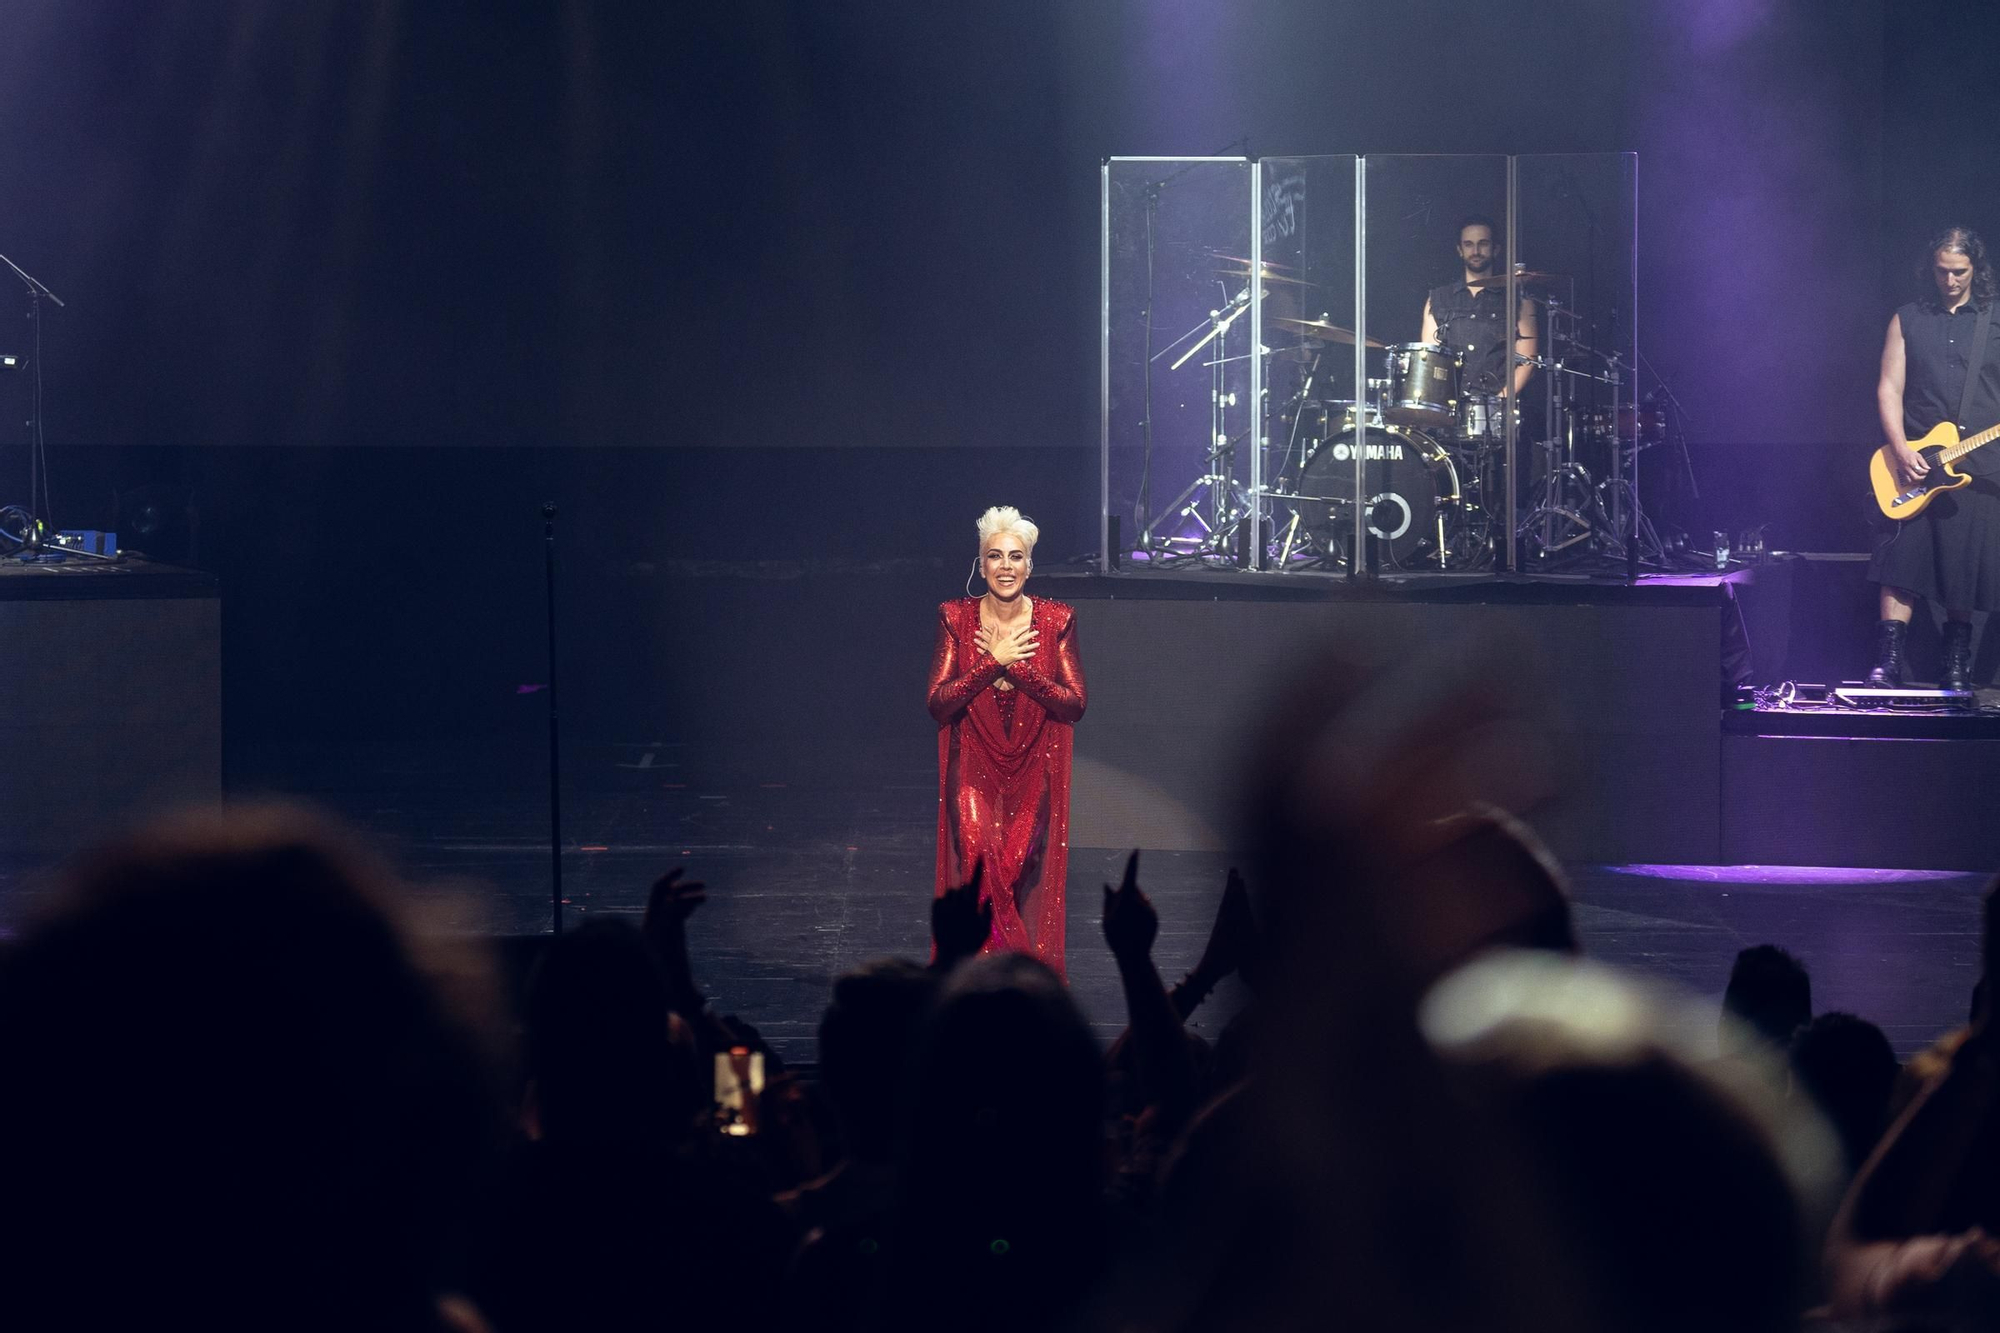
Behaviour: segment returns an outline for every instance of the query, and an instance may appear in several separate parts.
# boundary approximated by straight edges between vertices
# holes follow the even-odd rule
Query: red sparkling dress
[[[1064,904],[1073,728],[1085,709],[1085,685],[1078,657],[1074,609],[1063,603],[1031,597],[1031,618],[1040,640],[1034,657],[1005,668],[974,645],[982,598],[964,598],[942,603],[928,686],[928,709],[937,722],[940,784],[936,890],[939,894],[966,881],[979,858],[987,860],[981,897],[993,903],[992,932],[986,948],[1028,952],[1064,976]],[[1010,691],[996,687],[1003,676],[1016,687]]]

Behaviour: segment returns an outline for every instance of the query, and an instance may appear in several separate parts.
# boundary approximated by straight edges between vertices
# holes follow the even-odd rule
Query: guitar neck
[[[1941,456],[1944,461],[1951,462],[1995,440],[2000,438],[2000,424],[1974,435],[1963,439],[1956,445],[1945,449]]]

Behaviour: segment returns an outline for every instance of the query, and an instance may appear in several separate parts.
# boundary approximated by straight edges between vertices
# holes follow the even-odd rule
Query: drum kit
[[[1374,573],[1478,571],[1504,563],[1500,550],[1508,538],[1505,454],[1507,398],[1470,386],[1462,356],[1441,343],[1366,344],[1368,375],[1360,400],[1322,396],[1330,371],[1350,356],[1357,335],[1330,317],[1268,316],[1266,330],[1292,340],[1269,353],[1304,365],[1296,390],[1266,395],[1273,406],[1258,435],[1283,447],[1267,453],[1260,537],[1267,568],[1355,570],[1355,451],[1364,458],[1361,505],[1369,538],[1358,567]],[[1633,532],[1646,559],[1664,555],[1630,482],[1638,451],[1666,439],[1665,404],[1635,403],[1627,393],[1630,369],[1618,354],[1594,347],[1569,295],[1574,284],[1561,274],[1515,270],[1515,290],[1533,302],[1539,332],[1535,355],[1516,358],[1532,368],[1529,392],[1513,400],[1517,459],[1513,533],[1522,566],[1549,570],[1581,558],[1624,558]],[[1236,450],[1246,437],[1231,438],[1224,429],[1223,348],[1219,344],[1208,364],[1218,367],[1209,467],[1146,533],[1160,550],[1177,540],[1201,556],[1244,552],[1256,498],[1235,474]],[[1212,339],[1221,340],[1248,304],[1245,292],[1213,315],[1208,337],[1181,356],[1182,363]],[[1302,291],[1310,286],[1280,265],[1263,265],[1267,309],[1297,304],[1269,299],[1272,289]],[[1161,540],[1154,534],[1168,519],[1190,515],[1199,521],[1199,535]],[[1223,273],[1247,278],[1248,262],[1217,255]]]

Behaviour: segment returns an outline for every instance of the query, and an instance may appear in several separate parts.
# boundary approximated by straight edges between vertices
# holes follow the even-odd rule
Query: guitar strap
[[[1976,387],[1982,374],[1985,350],[1992,321],[1994,301],[1989,300],[1978,314],[1967,364],[1967,372],[1955,421],[1963,429],[1968,418]]]

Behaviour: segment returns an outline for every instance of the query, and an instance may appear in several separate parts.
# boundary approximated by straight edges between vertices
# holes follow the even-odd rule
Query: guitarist
[[[1890,320],[1881,363],[1877,403],[1892,470],[1899,485],[1910,486],[1930,469],[1908,442],[1950,419],[1967,435],[2000,422],[2000,337],[1989,336],[1996,285],[1983,241],[1971,230],[1953,226],[1936,235],[1926,250],[1921,272],[1935,288],[1936,298],[1903,305]],[[1877,662],[1868,674],[1869,684],[1895,686],[1902,684],[1906,633],[1917,601],[1924,598],[1946,609],[1941,684],[1948,689],[1970,688],[1972,610],[2000,610],[2000,450],[1977,450],[1956,465],[1976,479],[1968,486],[1940,496],[1917,516],[1899,524],[1878,543],[1869,568],[1869,579],[1880,584]]]

